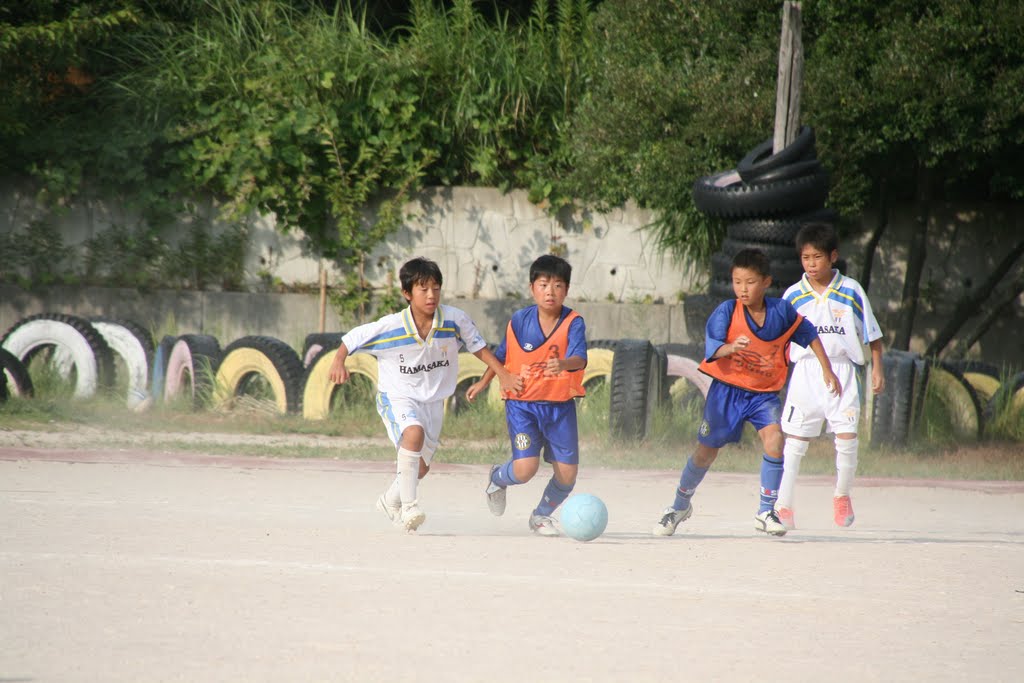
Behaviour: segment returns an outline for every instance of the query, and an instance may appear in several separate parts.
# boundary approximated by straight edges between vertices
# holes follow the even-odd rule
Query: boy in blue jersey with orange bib
[[[712,312],[706,324],[706,353],[699,369],[713,378],[708,392],[696,451],[683,468],[673,504],[663,511],[661,519],[652,529],[655,536],[669,536],[693,513],[691,499],[723,445],[740,441],[744,422],[750,422],[758,431],[764,451],[762,460],[759,510],[755,518],[755,529],[773,535],[785,535],[786,529],[777,516],[774,507],[783,473],[783,436],[780,425],[781,405],[778,392],[785,384],[788,366],[788,347],[791,342],[810,348],[820,364],[825,388],[833,394],[841,395],[841,387],[814,328],[783,299],[764,297],[771,282],[767,257],[757,249],[744,249],[736,254],[732,263],[732,280],[736,299],[723,302]]]
[[[579,450],[575,398],[584,395],[582,379],[587,360],[586,331],[584,320],[578,313],[563,305],[571,280],[571,265],[561,257],[546,254],[536,259],[530,267],[530,290],[535,304],[515,312],[508,325],[505,337],[494,353],[508,371],[523,381],[519,393],[504,391],[507,425],[512,447],[512,458],[504,464],[492,466],[486,491],[489,509],[498,517],[505,512],[507,487],[527,483],[537,473],[541,456],[552,465],[553,474],[529,520],[529,529],[542,536],[560,535],[551,515],[573,490],[578,472]],[[470,402],[486,389],[495,373],[490,369],[466,391]]]

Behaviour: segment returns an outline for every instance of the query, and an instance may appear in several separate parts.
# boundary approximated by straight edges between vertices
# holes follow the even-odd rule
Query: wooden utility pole
[[[800,105],[804,60],[801,33],[802,28],[801,3],[787,0],[784,4],[778,66],[777,93],[773,145],[773,151],[777,153],[790,144],[795,138],[800,126]]]
[[[318,330],[321,334],[325,332],[326,316],[326,288],[327,279],[326,270],[321,258],[319,266],[319,321]]]

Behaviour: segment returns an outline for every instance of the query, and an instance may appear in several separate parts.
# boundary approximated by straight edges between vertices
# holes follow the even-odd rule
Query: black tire
[[[917,354],[900,351],[887,351],[882,357],[886,388],[882,394],[875,395],[873,404],[870,443],[872,447],[905,445],[910,433],[914,402],[915,377],[917,373]]]
[[[654,409],[662,390],[663,377],[660,373],[659,361],[649,340],[626,339],[618,341],[614,353],[611,377],[609,422],[613,436],[623,439],[643,439],[649,432],[653,419]]]
[[[732,238],[727,238],[723,241],[720,252],[724,255],[730,258],[734,257],[740,251],[746,249],[755,249],[759,250],[767,256],[770,261],[778,261],[793,260],[797,258],[795,247],[791,245],[781,245],[756,241],[737,240]]]
[[[338,332],[336,333],[311,333],[307,335],[304,341],[301,357],[303,362],[303,366],[308,368],[313,359],[324,349],[337,349],[340,345],[345,332]]]
[[[770,289],[778,288],[782,291],[777,295],[768,294],[770,296],[777,296],[781,297],[785,290],[800,280],[804,274],[804,270],[800,260],[791,259],[770,262],[769,269],[773,279],[773,283]]]
[[[3,378],[8,396],[32,397],[34,393],[34,387],[28,370],[24,363],[15,355],[0,346],[0,374]]]
[[[753,185],[771,183],[799,178],[805,176],[813,175],[826,172],[824,168],[819,161],[814,159],[801,161],[785,165],[764,173],[751,180],[743,181]]]
[[[799,261],[794,258],[784,261],[770,261],[769,269],[773,282],[766,294],[770,296],[780,297],[788,287],[799,280],[803,274],[803,268]],[[727,298],[733,298],[731,264],[732,266],[732,258],[716,251],[712,256],[711,262],[712,283],[719,283],[719,290],[723,291],[723,286],[728,286]]]
[[[219,407],[233,407],[236,398],[244,394],[248,385],[258,376],[263,378],[270,387],[277,411],[282,414],[293,414],[301,412],[304,371],[302,363],[294,349],[284,342],[273,337],[254,335],[240,338],[229,344],[224,350],[216,375],[216,402]]]
[[[997,380],[1002,380],[1002,374],[999,367],[991,363],[977,360],[960,360],[950,364],[959,372],[963,374],[967,373],[982,374]]]
[[[165,373],[164,392],[164,400],[170,401],[184,395],[188,397],[193,408],[200,408],[211,395],[214,384],[214,378],[218,369],[222,355],[219,341],[211,335],[197,334],[186,334],[178,337],[169,354]]]
[[[693,187],[693,197],[696,208],[706,214],[723,218],[758,217],[768,217],[779,216],[823,207],[828,198],[829,184],[828,174],[822,168],[817,173],[775,182],[751,184],[741,181],[736,171],[732,170],[698,178]]]
[[[52,313],[45,313],[28,317],[15,324],[6,334],[0,344],[29,368],[32,357],[47,351],[53,351],[50,359],[57,367],[61,377],[70,378],[72,368],[75,372],[74,397],[79,398],[91,397],[99,390],[111,387],[114,380],[114,367],[112,351],[102,336],[90,322],[78,316]]]
[[[167,362],[172,348],[177,340],[177,336],[165,335],[155,349],[151,366],[150,379],[150,394],[155,402],[162,402],[164,399],[164,389],[166,377]]]
[[[703,344],[707,319],[724,298],[732,298],[731,283],[728,297],[723,297],[701,294],[694,294],[686,297],[683,302],[683,318],[687,335],[695,343]]]
[[[749,182],[770,171],[797,162],[816,158],[816,151],[815,147],[816,139],[813,129],[809,126],[802,126],[798,131],[793,141],[777,153],[773,153],[774,141],[774,136],[770,137],[750,150],[740,161],[737,165],[737,170],[744,181]]]
[[[668,371],[668,356],[666,351],[662,348],[658,346],[654,346],[655,363],[656,367],[655,371],[659,379],[659,391],[656,396],[656,407],[667,406],[670,402]]]
[[[811,222],[826,222],[834,225],[839,219],[838,213],[832,209],[825,208],[790,216],[780,217],[772,219],[758,218],[750,218],[730,223],[727,227],[727,237],[739,241],[748,241],[784,245],[794,248],[796,235],[805,224]]]

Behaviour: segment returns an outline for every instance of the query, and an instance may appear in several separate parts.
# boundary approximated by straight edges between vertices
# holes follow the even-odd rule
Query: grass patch
[[[186,401],[158,405],[142,415],[126,410],[123,394],[111,389],[85,401],[69,399],[66,384],[56,378],[33,398],[12,397],[0,406],[0,430],[32,432],[42,436],[60,435],[52,447],[106,449],[141,448],[225,455],[390,460],[395,456],[374,406],[372,388],[355,384],[335,397],[328,419],[316,421],[268,411],[261,401],[238,401],[232,410],[195,409]],[[1002,436],[1024,431],[1021,416],[1007,411],[995,418],[1004,421],[999,438],[965,443],[943,428],[918,430],[924,432],[907,449],[869,448],[862,439],[857,476],[1024,481],[1024,444]],[[614,439],[608,423],[608,386],[598,382],[578,404],[583,465],[632,469],[680,469],[694,449],[702,412],[699,402],[685,401],[662,407],[655,416],[649,436],[642,441]],[[510,450],[502,405],[481,400],[447,413],[438,462],[470,464],[486,464],[507,460]],[[724,448],[714,466],[715,471],[755,473],[760,468],[761,448],[756,432],[748,426],[740,443]],[[834,475],[834,449],[831,434],[814,440],[801,466],[801,474]],[[941,424],[941,414],[925,418]]]

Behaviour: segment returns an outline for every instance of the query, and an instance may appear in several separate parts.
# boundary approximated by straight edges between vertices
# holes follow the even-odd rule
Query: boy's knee
[[[402,431],[401,442],[401,446],[408,450],[418,452],[422,450],[425,440],[425,433],[422,427],[418,425],[411,425]]]
[[[539,469],[539,457],[532,457],[530,458],[523,458],[515,460],[513,464],[513,471],[517,480],[522,484],[532,479]]]

